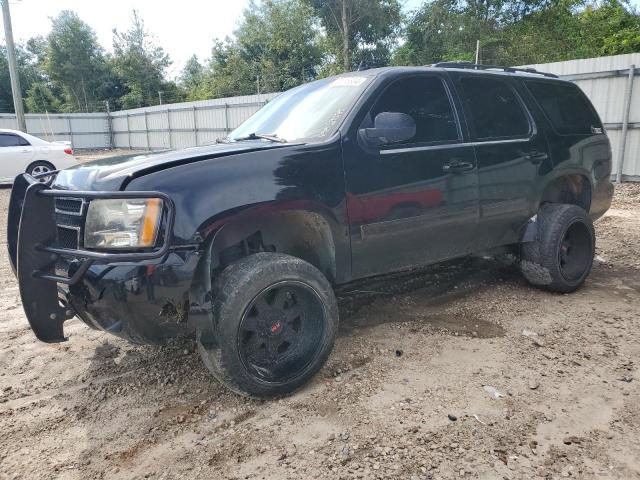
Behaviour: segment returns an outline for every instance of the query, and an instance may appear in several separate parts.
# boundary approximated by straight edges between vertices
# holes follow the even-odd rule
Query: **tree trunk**
[[[343,45],[343,67],[345,72],[349,72],[351,68],[350,61],[349,34],[349,23],[347,17],[347,2],[350,0],[342,0],[342,13],[341,17],[342,21]]]
[[[82,110],[81,101],[79,96],[76,92],[74,88],[70,87],[69,88],[71,94],[75,100],[78,108],[78,110],[76,111],[81,112]]]
[[[82,89],[84,98],[85,106],[85,112],[89,112],[88,105],[88,103],[86,91],[84,79],[84,76],[81,76]]]

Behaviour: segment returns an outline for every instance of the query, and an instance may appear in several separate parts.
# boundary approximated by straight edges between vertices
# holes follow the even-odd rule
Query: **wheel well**
[[[562,203],[578,205],[588,212],[591,204],[591,184],[586,176],[578,174],[573,174],[560,177],[551,182],[546,188],[542,196],[540,204],[549,203]]]
[[[322,215],[315,212],[299,210],[283,210],[256,217],[249,217],[232,221],[224,225],[213,237],[211,247],[211,270],[223,268],[234,261],[257,252],[276,252],[291,255],[306,261],[320,270],[331,283],[336,279],[335,245],[330,225]]]

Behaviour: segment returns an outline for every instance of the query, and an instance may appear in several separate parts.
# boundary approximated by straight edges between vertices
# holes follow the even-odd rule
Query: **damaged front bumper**
[[[162,316],[163,309],[175,324],[184,315],[180,310],[189,306],[183,302],[182,290],[187,290],[197,263],[197,252],[175,252],[171,247],[175,210],[172,200],[162,192],[85,192],[54,189],[26,174],[17,177],[13,185],[9,210],[7,241],[11,266],[18,280],[24,310],[30,325],[37,338],[45,342],[60,342],[65,340],[63,322],[78,314],[88,325],[133,337],[122,324],[128,320],[123,316],[141,313],[135,310],[137,294],[142,300],[137,305],[146,307],[145,314],[153,316],[150,312],[157,305],[156,316]],[[153,249],[119,253],[91,251],[82,248],[82,237],[86,207],[91,200],[107,198],[160,198],[165,202],[159,244]],[[177,300],[167,302],[173,292]],[[116,316],[109,319],[103,312]],[[145,319],[135,318],[139,323]]]

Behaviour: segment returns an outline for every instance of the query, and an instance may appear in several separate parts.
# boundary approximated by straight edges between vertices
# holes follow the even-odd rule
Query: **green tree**
[[[21,95],[24,99],[27,95],[28,91],[34,83],[43,81],[44,75],[37,63],[37,59],[29,48],[29,42],[24,45],[16,45],[16,60],[21,83]],[[6,47],[4,45],[0,47],[0,112],[14,113],[14,109],[6,51]]]
[[[34,82],[28,90],[25,101],[28,112],[36,112],[40,113],[45,112],[57,112],[61,110],[62,106],[60,99],[56,96],[49,85],[45,82]]]
[[[402,19],[401,6],[398,0],[307,0],[309,4],[313,6],[327,34],[328,46],[333,60],[330,64],[329,69],[330,73],[342,71],[349,71],[360,66],[373,67],[389,64],[392,49],[399,35]]]
[[[314,77],[321,60],[321,53],[318,43],[317,29],[312,9],[298,0],[267,0],[257,4],[252,1],[245,10],[243,20],[235,34],[242,57],[255,68],[256,82],[260,82],[262,91],[281,91],[292,87]]]
[[[180,85],[185,91],[187,95],[187,100],[193,100],[192,96],[196,92],[203,81],[205,73],[205,70],[203,66],[199,61],[196,55],[192,55],[187,61],[181,73],[179,80]]]
[[[133,9],[132,18],[132,27],[127,31],[121,33],[115,30],[113,41],[114,54],[111,63],[114,71],[124,86],[124,91],[120,99],[120,103],[123,108],[132,108],[153,105],[159,103],[159,91],[167,102],[181,101],[181,96],[175,83],[165,80],[165,73],[171,61],[163,49],[154,43],[137,11]]]
[[[424,5],[413,14],[407,23],[405,32],[406,40],[403,46],[395,52],[393,63],[397,65],[423,65],[445,60],[471,60],[472,51],[469,47],[471,38],[478,33],[468,31],[467,24],[471,23],[471,16],[466,15],[455,0],[437,0]]]
[[[549,5],[522,18],[521,21],[506,25],[501,35],[500,52],[496,52],[498,48],[494,45],[484,52],[483,57],[495,63],[518,65],[534,63],[543,63],[583,57],[576,52],[582,37],[579,24],[579,17],[583,7],[583,0],[558,0]]]
[[[52,83],[63,93],[63,109],[69,111],[93,111],[98,103],[109,96],[108,91],[112,83],[104,80],[109,79],[110,73],[102,47],[98,43],[95,32],[72,11],[65,10],[52,20],[52,29],[47,38],[47,42],[43,60],[45,72]],[[41,45],[37,42],[33,46],[40,53]]]
[[[24,48],[29,55],[31,63],[40,70],[40,74],[44,75],[46,57],[47,55],[47,49],[48,43],[46,38],[42,36],[36,36],[28,39],[24,47]]]
[[[217,98],[238,95],[252,94],[257,92],[257,67],[246,59],[238,43],[228,38],[223,41],[216,41],[213,48],[208,70],[203,76],[202,81],[192,96],[195,99]]]
[[[510,47],[513,40],[506,34],[512,26],[521,24],[524,19],[552,5],[549,0],[471,0],[464,2],[456,0],[436,0],[425,4],[411,15],[406,27],[406,42],[394,55],[394,64],[427,64],[449,60],[459,60],[470,61],[475,60],[476,41],[480,40],[483,63],[510,63],[506,49]]]
[[[580,44],[589,56],[592,52],[597,52],[597,55],[613,55],[636,52],[640,51],[640,15],[634,10],[617,0],[606,0],[598,6],[589,5],[579,17],[581,31],[585,33]]]
[[[436,0],[424,5],[410,16],[406,29],[406,43],[396,51],[393,60],[394,64],[427,64],[445,60],[474,60],[476,41],[480,40],[480,63],[491,64],[516,65],[548,62],[640,51],[640,26],[638,13],[620,0],[605,0],[599,3],[588,3],[584,0],[529,0],[525,1],[479,0]]]
[[[524,17],[522,21],[509,26],[504,35],[504,50],[508,59],[514,64],[540,63],[634,52],[640,51],[640,15],[626,4],[618,0],[606,0],[599,3],[588,3],[578,0],[559,0],[532,14]]]
[[[319,40],[318,26],[311,7],[299,0],[266,0],[259,3],[251,2],[243,13],[243,17],[235,32],[235,38],[216,42],[213,48],[208,70],[203,76],[203,80],[193,96],[197,98],[210,98],[264,92],[275,92],[288,89],[316,77],[323,55]]]

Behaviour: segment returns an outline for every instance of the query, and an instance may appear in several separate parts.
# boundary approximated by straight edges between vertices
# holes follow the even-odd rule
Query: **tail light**
[[[64,149],[64,153],[68,154],[69,155],[73,155],[73,149],[69,147],[68,147]]]

